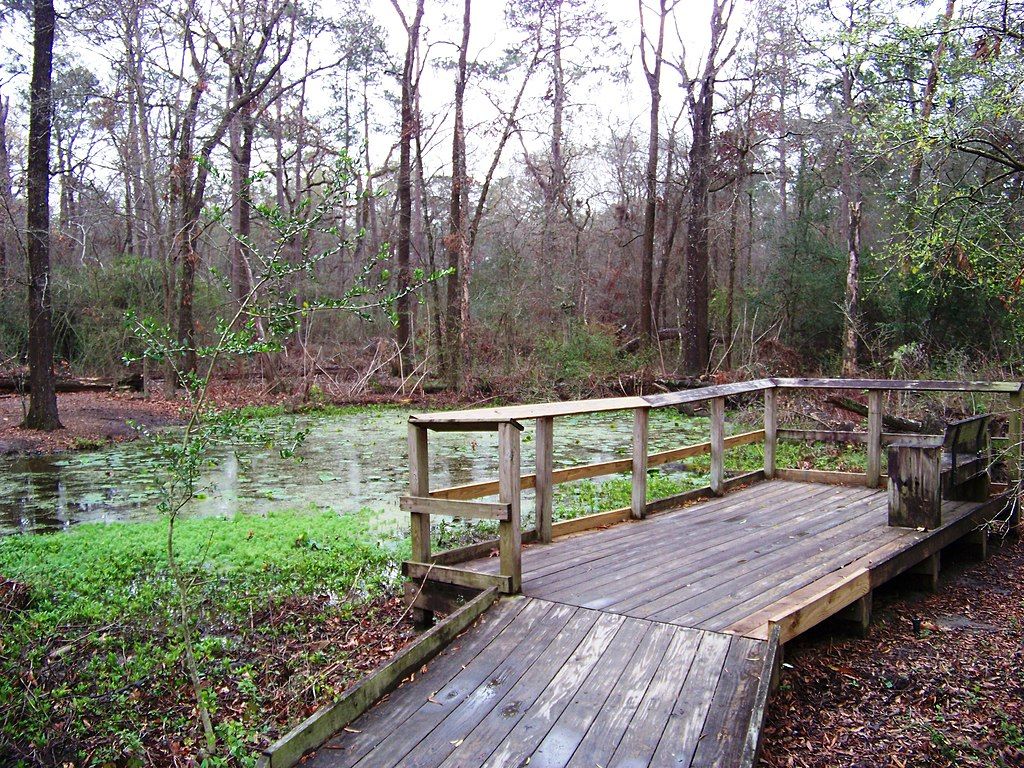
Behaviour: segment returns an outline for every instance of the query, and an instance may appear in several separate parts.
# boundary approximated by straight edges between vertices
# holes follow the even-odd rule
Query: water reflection
[[[283,417],[268,422],[269,428],[283,435],[296,426],[310,429],[298,461],[281,458],[276,451],[264,448],[240,450],[241,461],[231,449],[219,452],[217,464],[203,475],[192,514],[229,515],[238,512],[260,513],[275,509],[330,508],[344,513],[370,507],[398,520],[398,497],[407,490],[406,429],[408,410],[374,409],[340,416],[320,417]],[[22,457],[0,460],[0,533],[57,530],[79,522],[154,519],[160,478],[152,448],[144,440],[93,452],[46,457]],[[555,465],[560,466],[611,459],[629,455],[632,419],[630,413],[559,418],[555,424]],[[430,441],[431,484],[436,487],[496,478],[496,435],[492,433],[432,433]],[[652,413],[652,451],[706,439],[707,420],[687,418],[665,410]],[[534,460],[532,424],[523,433],[522,471],[531,472]]]

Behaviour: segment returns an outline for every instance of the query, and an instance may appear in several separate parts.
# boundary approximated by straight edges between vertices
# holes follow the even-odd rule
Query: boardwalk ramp
[[[317,768],[372,767],[575,766],[749,766],[754,763],[771,674],[777,651],[777,638],[766,641],[615,614],[523,596],[503,598],[427,666],[324,745],[303,764]]]

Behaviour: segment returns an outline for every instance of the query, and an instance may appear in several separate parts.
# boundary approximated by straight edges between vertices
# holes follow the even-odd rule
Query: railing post
[[[711,470],[710,485],[712,492],[717,496],[724,495],[724,435],[725,401],[724,397],[716,397],[711,400]]]
[[[535,445],[535,516],[539,542],[550,543],[552,539],[553,498],[552,493],[553,451],[553,416],[536,418]]]
[[[868,390],[868,421],[866,482],[868,487],[874,488],[879,486],[881,478],[882,424],[883,420],[882,413],[883,390]]]
[[[408,428],[408,440],[410,483],[410,496],[427,497],[429,492],[428,433],[425,427],[409,423]],[[430,518],[428,514],[410,513],[411,533],[411,555],[413,562],[428,563],[431,557]],[[433,612],[414,608],[411,613],[414,622],[421,626],[430,624],[433,618]]]
[[[1022,446],[1022,417],[1024,417],[1024,393],[1019,390],[1011,395],[1008,431],[1009,444],[1006,465],[1009,486],[1012,492],[1011,509],[1008,525],[1012,528],[1020,528],[1022,520],[1021,509],[1024,502],[1024,494],[1019,486],[1024,468],[1024,446]],[[1014,493],[1013,485],[1019,485]]]
[[[499,548],[501,575],[509,577],[509,592],[518,593],[521,588],[521,522],[520,499],[521,484],[520,473],[520,437],[517,425],[507,422],[498,425],[499,491],[499,502],[510,504],[510,519],[499,523]]]
[[[636,408],[634,414],[632,457],[632,485],[631,514],[634,519],[641,519],[646,516],[647,500],[648,431],[649,421],[649,408]]]
[[[1024,416],[1024,397],[1020,390],[1010,396],[1009,428],[1008,432],[1009,444],[1009,457],[1007,463],[1007,472],[1010,482],[1015,482],[1021,480],[1022,466],[1022,416]]]
[[[776,464],[777,428],[776,390],[773,388],[764,390],[764,473],[766,479],[771,479],[775,476]]]

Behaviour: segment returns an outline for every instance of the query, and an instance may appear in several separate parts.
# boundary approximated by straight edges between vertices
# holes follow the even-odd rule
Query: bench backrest
[[[959,454],[978,454],[987,453],[989,445],[989,427],[992,417],[989,413],[949,423],[946,428],[943,443],[944,451],[955,456]]]

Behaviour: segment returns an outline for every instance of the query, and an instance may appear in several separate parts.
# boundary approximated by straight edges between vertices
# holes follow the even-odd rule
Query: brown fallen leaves
[[[788,645],[780,686],[770,703],[764,737],[761,764],[764,768],[819,768],[841,766],[856,768],[903,768],[931,766],[1024,766],[1024,544],[1012,539],[995,548],[988,562],[978,564],[944,559],[944,574],[938,594],[924,596],[900,588],[899,583],[875,593],[875,620],[865,640],[830,634],[828,626]],[[914,634],[915,619],[921,631]]]

